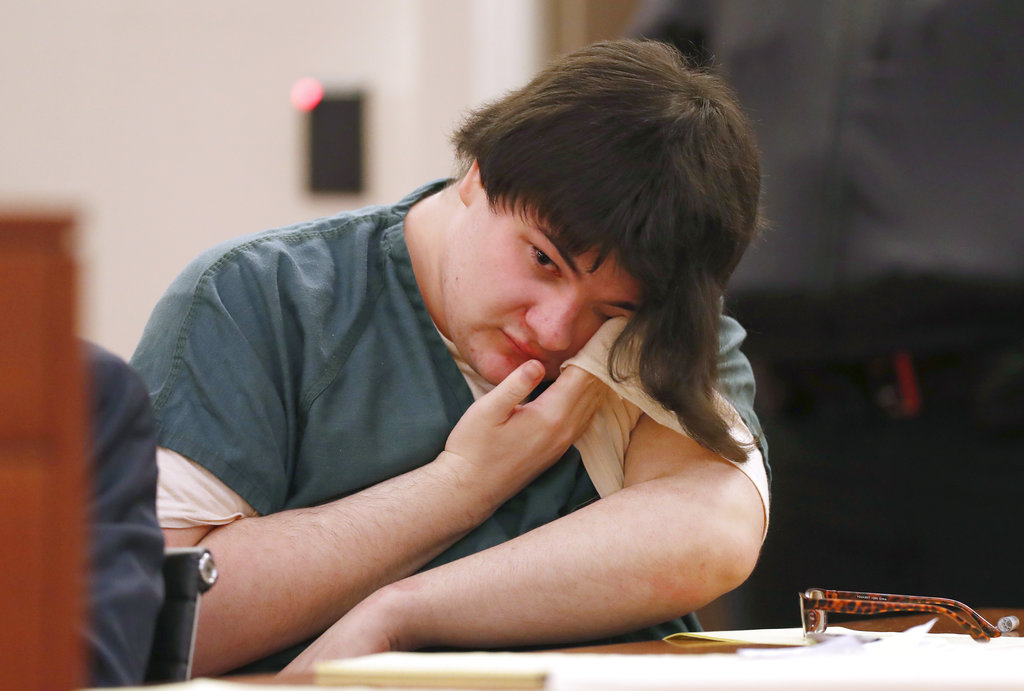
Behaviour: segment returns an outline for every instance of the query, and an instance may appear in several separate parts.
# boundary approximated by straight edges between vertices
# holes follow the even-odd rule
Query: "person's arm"
[[[597,404],[601,385],[583,372],[561,378],[533,402],[519,405],[544,374],[538,363],[524,365],[470,408],[450,435],[445,450],[430,464],[350,496],[321,506],[244,519],[213,529],[164,529],[169,544],[202,544],[211,550],[222,574],[217,586],[203,597],[193,669],[200,675],[226,671],[322,632],[353,606],[383,586],[410,575],[480,523],[563,453],[591,416]]]
[[[644,417],[633,432],[626,460],[626,488],[591,505],[508,542],[381,588],[339,621],[286,668],[287,672],[309,670],[313,661],[390,650],[409,650],[431,646],[484,647],[566,643],[595,639],[662,622],[698,608],[742,583],[752,570],[760,549],[764,516],[760,497],[751,482],[734,466],[682,436]]]

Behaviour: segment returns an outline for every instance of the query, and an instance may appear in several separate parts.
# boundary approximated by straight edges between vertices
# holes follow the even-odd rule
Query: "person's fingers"
[[[545,372],[543,365],[539,361],[529,360],[514,370],[490,392],[483,397],[477,402],[486,412],[489,418],[496,422],[507,419],[515,409],[533,390],[541,381]]]

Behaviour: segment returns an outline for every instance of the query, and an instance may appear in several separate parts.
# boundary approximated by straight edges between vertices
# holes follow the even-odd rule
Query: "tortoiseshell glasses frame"
[[[933,613],[947,616],[958,624],[976,641],[986,642],[1016,628],[1018,622],[1016,617],[1002,617],[995,626],[968,606],[958,601],[945,598],[833,590],[810,588],[800,594],[801,618],[805,634],[825,632],[827,625],[826,612],[868,615],[904,612]]]

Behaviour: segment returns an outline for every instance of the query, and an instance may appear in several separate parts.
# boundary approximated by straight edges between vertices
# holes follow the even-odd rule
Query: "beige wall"
[[[546,40],[549,55],[559,55],[596,41],[621,37],[629,27],[635,15],[643,4],[642,0],[548,0],[543,3]]]
[[[544,54],[541,0],[35,0],[6,6],[0,33],[0,207],[68,206],[78,212],[82,299],[80,333],[128,357],[157,298],[186,262],[209,245],[234,236],[367,204],[394,200],[422,182],[451,172],[447,136],[463,110],[526,80]],[[367,94],[367,191],[359,196],[313,195],[304,190],[303,117],[289,105],[289,88],[299,77],[316,76],[332,89],[363,88]]]

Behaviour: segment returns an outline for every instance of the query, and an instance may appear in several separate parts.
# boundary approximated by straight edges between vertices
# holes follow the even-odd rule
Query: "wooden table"
[[[685,638],[670,642],[657,640],[629,643],[593,646],[584,646],[553,649],[552,652],[642,655],[685,655],[715,653],[731,653],[740,648],[765,648],[778,646],[729,643]],[[846,628],[864,631],[903,631],[937,617],[933,615],[914,614],[905,616],[893,616],[841,621],[841,615],[830,615],[830,622]],[[293,674],[289,675],[258,675],[229,678],[250,683],[273,685],[297,685],[314,683],[313,674]],[[1000,608],[979,608],[978,613],[994,624],[1002,616],[1015,615],[1024,623],[1024,609]],[[962,629],[946,617],[939,616],[932,633],[963,633]],[[1022,675],[1022,687],[1024,687],[1024,675]]]

